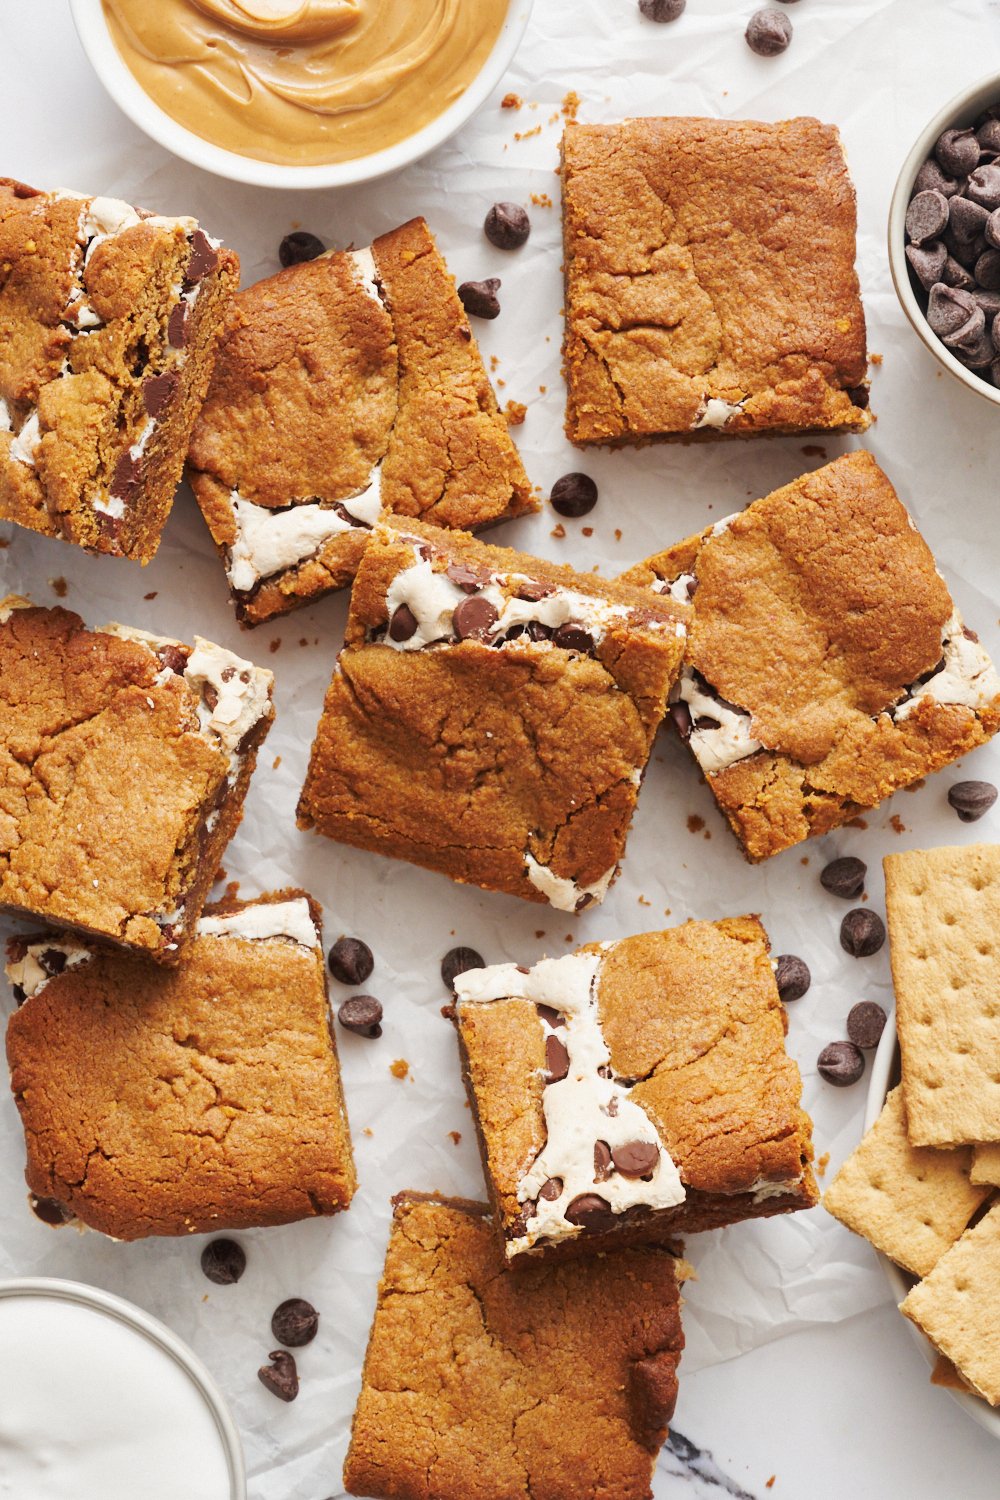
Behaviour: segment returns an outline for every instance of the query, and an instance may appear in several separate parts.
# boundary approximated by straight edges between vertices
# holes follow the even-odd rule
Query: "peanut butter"
[[[491,51],[507,15],[509,0],[154,0],[103,0],[104,12],[118,51],[147,94],[167,113],[193,133],[241,155],[281,164],[305,166],[347,160],[372,153],[405,139],[438,117],[472,82]]]

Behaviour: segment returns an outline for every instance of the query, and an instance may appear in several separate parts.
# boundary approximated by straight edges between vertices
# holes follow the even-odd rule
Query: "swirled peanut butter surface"
[[[507,14],[508,0],[154,0],[103,0],[105,14],[118,51],[147,94],[174,119],[199,136],[242,155],[281,164],[310,165],[347,160],[374,152],[405,139],[439,116],[472,82],[491,51]]]

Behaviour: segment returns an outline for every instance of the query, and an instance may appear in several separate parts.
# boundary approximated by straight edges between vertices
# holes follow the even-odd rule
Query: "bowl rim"
[[[889,1090],[890,1080],[898,1067],[899,1051],[895,1014],[888,1019],[873,1060],[864,1116],[864,1133],[869,1131],[881,1113]],[[1000,1408],[994,1408],[976,1394],[945,1387],[946,1393],[978,1424],[1000,1441]],[[881,1251],[875,1251],[894,1300],[898,1304],[904,1299],[913,1283],[913,1278],[907,1278],[899,1267]],[[909,1332],[916,1341],[929,1367],[934,1368],[938,1352],[923,1333],[908,1319],[903,1319]]]
[[[905,253],[905,216],[913,183],[920,167],[930,154],[930,149],[943,130],[954,124],[970,123],[986,104],[1000,102],[1000,74],[993,73],[961,91],[942,107],[918,136],[903,162],[891,198],[887,225],[889,266],[897,297],[909,322],[924,344],[946,370],[968,388],[995,406],[1000,406],[1000,389],[989,385],[960,363],[931,330],[913,290]]]
[[[180,1367],[209,1408],[225,1452],[229,1469],[231,1500],[247,1500],[247,1485],[245,1463],[241,1439],[224,1397],[207,1368],[183,1340],[161,1321],[126,1299],[97,1287],[70,1279],[32,1276],[0,1279],[0,1299],[16,1297],[36,1297],[79,1304],[121,1323],[159,1347]]]
[[[479,110],[507,72],[519,48],[531,16],[534,0],[507,0],[507,13],[493,48],[482,67],[464,91],[445,111],[409,137],[377,152],[345,161],[298,167],[262,161],[213,144],[174,120],[146,93],[117,50],[106,19],[102,0],[70,0],[71,13],[83,51],[110,98],[138,128],[175,156],[213,174],[247,185],[289,190],[314,190],[344,187],[372,181],[403,169],[448,140]]]

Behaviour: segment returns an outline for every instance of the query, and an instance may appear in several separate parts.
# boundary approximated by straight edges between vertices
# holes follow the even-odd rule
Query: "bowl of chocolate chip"
[[[1000,406],[1000,79],[994,75],[963,92],[940,111],[915,142],[899,174],[889,213],[889,259],[897,295],[913,328],[942,365],[974,392]]]
[[[261,186],[303,189],[345,186],[399,171],[449,138],[480,108],[508,70],[528,23],[533,0],[155,0],[71,0],[72,15],[85,52],[107,92],[130,119],[161,145],[188,162],[230,179]]]

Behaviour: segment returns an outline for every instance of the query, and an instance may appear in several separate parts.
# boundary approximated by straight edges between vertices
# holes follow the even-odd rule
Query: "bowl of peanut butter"
[[[153,0],[71,0],[73,17],[86,54],[109,94],[134,123],[175,155],[224,177],[256,185],[302,189],[349,185],[394,172],[435,148],[461,127],[495,90],[513,59],[528,22],[533,0]]]

